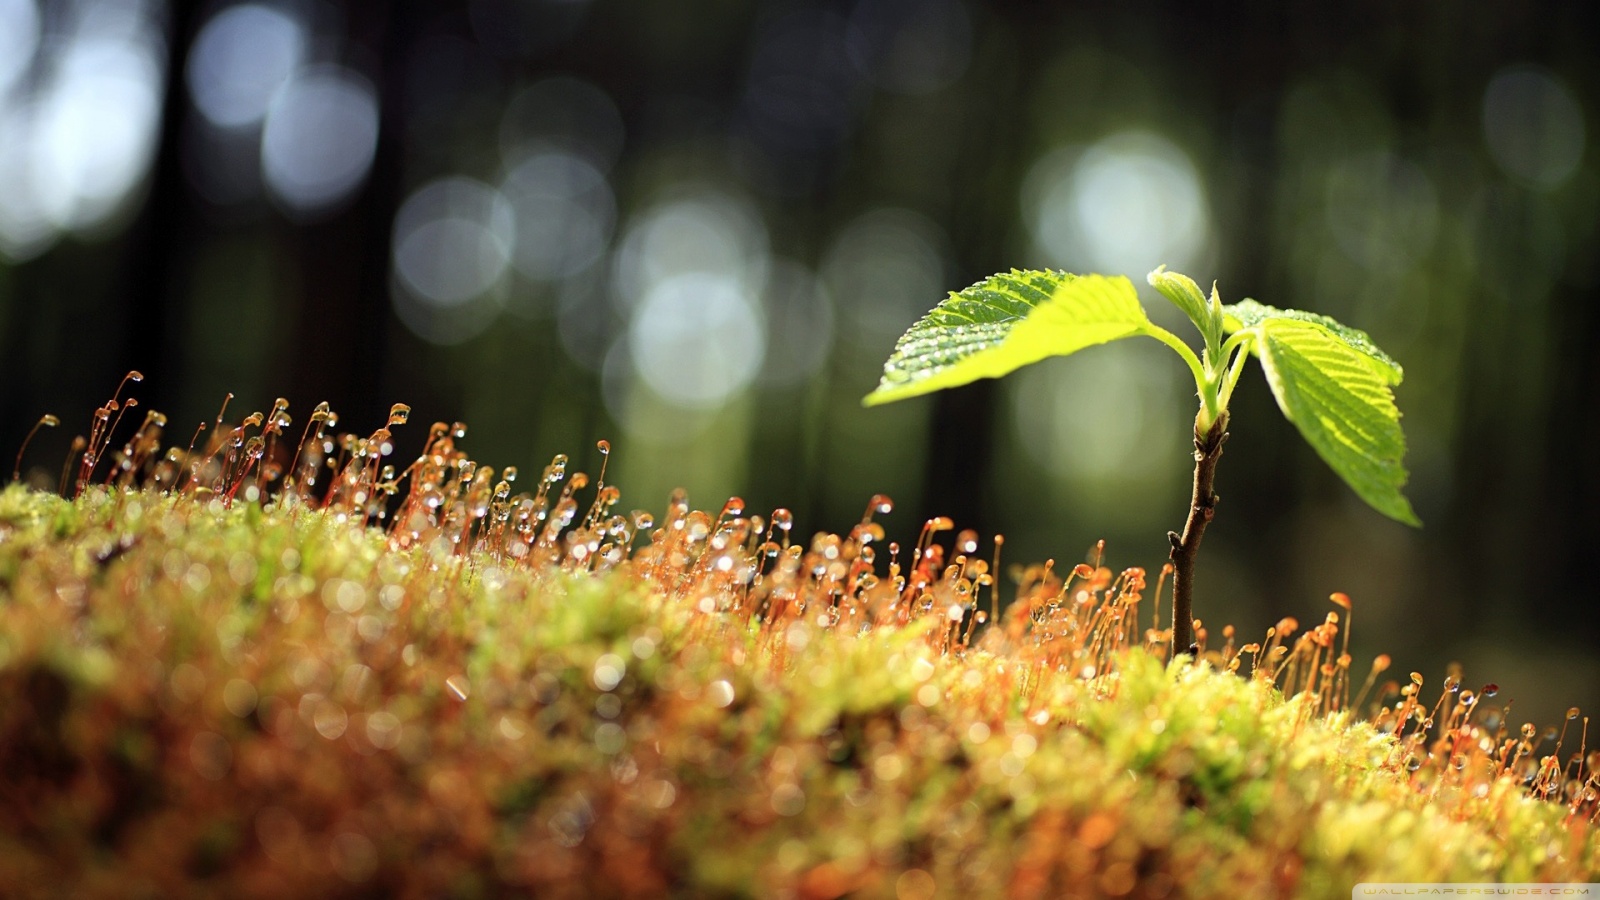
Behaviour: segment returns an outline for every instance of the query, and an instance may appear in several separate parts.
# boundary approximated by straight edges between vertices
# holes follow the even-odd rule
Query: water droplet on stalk
[[[973,554],[977,552],[978,546],[978,537],[976,532],[971,530],[963,530],[958,536],[956,543],[959,552],[967,554]]]

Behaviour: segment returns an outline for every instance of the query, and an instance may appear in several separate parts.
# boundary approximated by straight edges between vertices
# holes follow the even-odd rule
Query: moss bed
[[[479,477],[431,502],[415,490],[387,529],[367,526],[358,501],[312,503],[288,492],[265,503],[223,493],[91,487],[73,501],[12,485],[0,500],[0,895],[23,897],[1218,897],[1345,896],[1360,881],[1592,881],[1600,869],[1586,759],[1513,733],[1457,682],[1426,703],[1414,683],[1353,714],[1348,656],[1339,656],[1333,620],[1290,640],[1291,623],[1264,644],[1165,661],[1159,631],[1139,632],[1143,573],[1082,566],[1064,578],[1034,566],[1003,613],[969,534],[944,555],[933,522],[912,551],[884,546],[876,524],[790,546],[786,513],[765,522],[732,503],[714,517],[675,497],[662,517],[609,515],[616,493],[603,488],[587,515],[549,469],[536,497],[472,494]]]

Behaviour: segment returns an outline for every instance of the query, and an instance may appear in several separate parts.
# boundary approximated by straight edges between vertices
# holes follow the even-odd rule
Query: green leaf
[[[869,407],[987,378],[997,377],[1050,356],[1069,354],[1090,346],[1144,333],[1151,326],[1128,279],[1095,275],[1078,276],[1058,271],[1012,271],[991,277],[960,292],[953,293],[904,334],[886,363],[879,387],[862,401]]]
[[[1149,273],[1147,279],[1149,284],[1187,315],[1202,331],[1209,318],[1206,297],[1197,284],[1189,277],[1180,273],[1167,271],[1164,265]]]
[[[1336,339],[1363,355],[1388,385],[1398,385],[1403,377],[1403,370],[1398,362],[1378,348],[1365,332],[1344,325],[1329,317],[1299,310],[1279,309],[1247,299],[1238,303],[1224,306],[1224,328],[1229,333],[1256,327],[1267,321],[1289,321],[1307,323],[1319,326]]]
[[[1415,527],[1421,524],[1401,490],[1408,477],[1403,464],[1405,441],[1390,386],[1399,380],[1399,366],[1393,366],[1393,382],[1375,362],[1373,355],[1324,323],[1323,317],[1262,316],[1251,325],[1259,332],[1256,346],[1270,387],[1282,411],[1319,455],[1364,500],[1382,514]]]
[[[1147,276],[1148,283],[1177,307],[1191,320],[1207,342],[1207,348],[1215,352],[1221,340],[1222,323],[1220,317],[1214,313],[1212,304],[1194,281],[1186,275],[1167,271],[1163,264]]]

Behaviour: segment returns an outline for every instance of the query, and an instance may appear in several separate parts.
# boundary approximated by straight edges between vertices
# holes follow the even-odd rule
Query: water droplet
[[[742,516],[745,510],[745,502],[740,498],[735,496],[730,498],[725,504],[722,511],[722,517],[731,517],[736,518]]]
[[[1580,715],[1580,709],[1577,707],[1573,707],[1568,710],[1566,718],[1569,720],[1576,720]]]
[[[637,530],[645,530],[653,528],[654,524],[654,520],[652,514],[643,510],[634,510],[631,515],[634,526]]]
[[[397,403],[392,406],[389,413],[388,422],[388,426],[402,425],[407,423],[411,410],[408,405],[401,403]]]
[[[1482,696],[1491,698],[1496,696],[1499,690],[1499,685],[1492,683],[1483,686],[1481,692]]]
[[[978,537],[976,532],[971,530],[963,530],[958,536],[956,545],[960,553],[971,554],[977,553],[978,545]]]
[[[793,514],[788,508],[778,508],[773,511],[771,518],[773,526],[785,532],[791,531],[793,524]]]
[[[596,446],[599,453],[603,456],[608,456],[611,451],[611,446],[607,440],[602,439],[597,442]]]
[[[518,469],[514,466],[507,466],[502,473],[502,478],[507,482],[515,482],[518,475]]]
[[[893,500],[889,496],[882,494],[877,494],[872,497],[870,505],[873,512],[880,514],[888,514],[892,512],[894,508]]]

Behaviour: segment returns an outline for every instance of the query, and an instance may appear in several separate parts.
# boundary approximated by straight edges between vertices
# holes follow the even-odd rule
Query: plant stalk
[[[1167,532],[1171,547],[1170,557],[1174,565],[1174,599],[1172,637],[1173,656],[1184,652],[1196,656],[1199,649],[1194,640],[1192,607],[1194,567],[1205,529],[1213,517],[1218,498],[1213,489],[1216,468],[1227,436],[1228,413],[1224,410],[1211,424],[1208,430],[1202,433],[1197,420],[1194,438],[1195,468],[1191,504],[1183,533]]]

